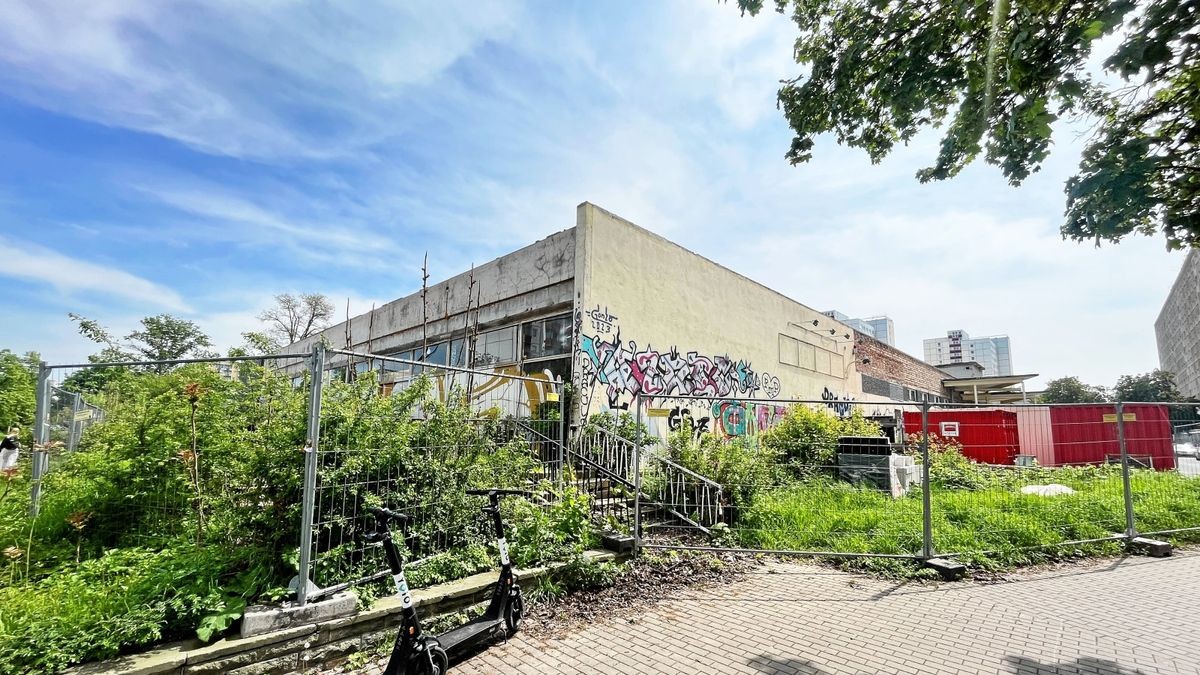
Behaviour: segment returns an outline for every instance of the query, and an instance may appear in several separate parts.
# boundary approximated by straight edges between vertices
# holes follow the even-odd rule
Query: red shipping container
[[[1051,412],[1056,464],[1101,464],[1108,458],[1120,458],[1115,406],[1110,403],[1084,406],[1052,407]],[[1175,462],[1171,426],[1166,405],[1155,404],[1126,404],[1124,408],[1126,419],[1124,424],[1127,452],[1131,457],[1152,463],[1153,468],[1163,470],[1175,468]]]
[[[978,462],[992,464],[1014,464],[1016,456],[1019,452],[1019,439],[1016,413],[993,409],[982,410],[968,409],[932,410],[928,414],[930,434],[954,441],[962,445],[965,456]],[[906,434],[921,433],[922,421],[921,413],[905,411],[904,420]]]

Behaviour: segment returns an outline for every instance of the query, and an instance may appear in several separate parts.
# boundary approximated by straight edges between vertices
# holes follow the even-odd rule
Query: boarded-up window
[[[816,350],[814,346],[806,343],[800,343],[799,348],[799,367],[811,370],[816,370]]]
[[[826,374],[832,374],[831,367],[831,356],[830,352],[823,350],[815,350],[815,371]]]
[[[786,335],[779,334],[779,362],[786,365],[799,366],[799,341]]]

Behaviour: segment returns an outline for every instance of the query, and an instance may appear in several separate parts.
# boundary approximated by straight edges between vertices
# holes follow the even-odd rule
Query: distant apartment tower
[[[1200,397],[1200,252],[1193,250],[1188,253],[1155,323],[1155,331],[1161,369],[1174,373],[1179,392],[1188,397]]]
[[[860,332],[868,335],[890,346],[895,346],[894,321],[885,315],[865,318],[852,318],[836,309],[823,312],[823,314],[843,323]]]
[[[990,336],[979,338],[972,338],[963,330],[950,330],[945,338],[932,338],[923,340],[925,361],[932,365],[941,365],[975,361],[984,367],[984,376],[1005,376],[1013,374],[1010,341],[1008,336]]]

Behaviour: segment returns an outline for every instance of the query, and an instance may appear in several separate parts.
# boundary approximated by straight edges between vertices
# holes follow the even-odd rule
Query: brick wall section
[[[856,331],[855,336],[855,355],[858,371],[865,375],[929,393],[950,397],[942,385],[942,380],[950,377],[940,370],[874,338]],[[869,358],[870,362],[865,364],[861,362],[863,358]]]

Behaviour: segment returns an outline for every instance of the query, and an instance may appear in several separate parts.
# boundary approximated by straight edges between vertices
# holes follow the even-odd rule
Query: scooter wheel
[[[417,669],[418,675],[445,675],[449,668],[448,656],[445,650],[439,645],[432,645],[427,648],[428,660],[422,658],[418,660],[419,665]]]
[[[524,613],[524,604],[522,595],[519,587],[510,597],[505,616],[506,625],[510,634],[515,634],[519,629]]]

